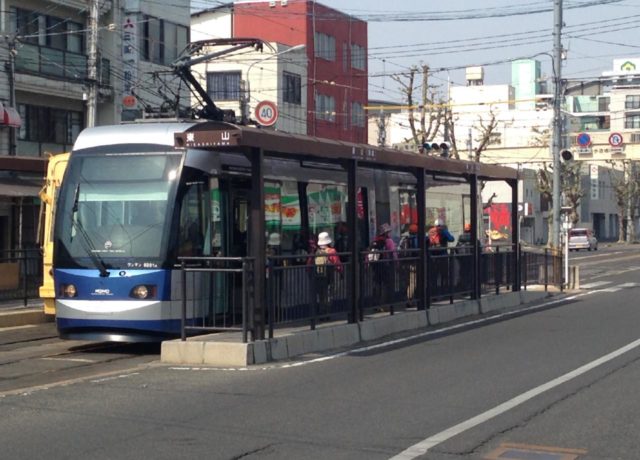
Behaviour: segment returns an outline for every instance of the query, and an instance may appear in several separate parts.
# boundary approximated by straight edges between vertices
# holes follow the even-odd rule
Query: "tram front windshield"
[[[155,154],[106,154],[99,155],[79,154],[71,157],[59,200],[56,222],[56,263],[57,267],[108,268],[159,268],[166,258],[167,236],[172,212],[181,154]]]

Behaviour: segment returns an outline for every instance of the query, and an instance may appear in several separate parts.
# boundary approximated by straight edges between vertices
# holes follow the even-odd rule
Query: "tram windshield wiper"
[[[93,264],[99,271],[101,277],[108,277],[110,274],[105,263],[96,252],[90,237],[89,236],[83,226],[78,215],[78,206],[80,191],[80,184],[78,184],[75,190],[71,216],[71,221],[72,225],[81,236],[81,245],[89,257]]]

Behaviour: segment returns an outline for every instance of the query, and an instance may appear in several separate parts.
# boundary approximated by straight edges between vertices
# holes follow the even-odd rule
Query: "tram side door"
[[[214,232],[217,236],[217,240],[214,244],[214,254],[218,254],[224,257],[246,257],[249,253],[249,238],[250,226],[249,222],[250,208],[250,179],[243,177],[225,177],[215,181],[218,188],[218,196],[217,200],[218,211],[213,213],[218,217],[214,217]],[[242,280],[240,276],[226,277],[224,282],[217,282],[218,294],[216,300],[216,312],[220,313],[224,311],[228,313],[242,311],[242,297],[243,291]]]

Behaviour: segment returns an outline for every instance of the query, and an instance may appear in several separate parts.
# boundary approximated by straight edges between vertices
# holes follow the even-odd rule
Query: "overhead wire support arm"
[[[202,118],[217,121],[226,121],[235,122],[235,113],[232,111],[219,109],[205,89],[194,76],[191,69],[195,65],[215,59],[225,55],[231,54],[247,48],[253,48],[258,51],[262,52],[265,43],[262,40],[254,38],[234,38],[232,39],[218,39],[204,40],[191,43],[187,46],[183,52],[183,56],[177,59],[172,66],[175,73],[186,82],[200,98],[203,104],[203,109],[197,114]],[[229,46],[229,48],[200,55],[199,54],[207,47]]]

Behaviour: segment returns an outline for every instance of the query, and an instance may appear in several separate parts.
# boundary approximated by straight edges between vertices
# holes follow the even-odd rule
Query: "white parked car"
[[[590,251],[598,249],[598,243],[597,239],[593,233],[591,229],[585,228],[575,228],[569,230],[569,236],[568,240],[569,244],[569,250],[575,250],[586,249]]]

